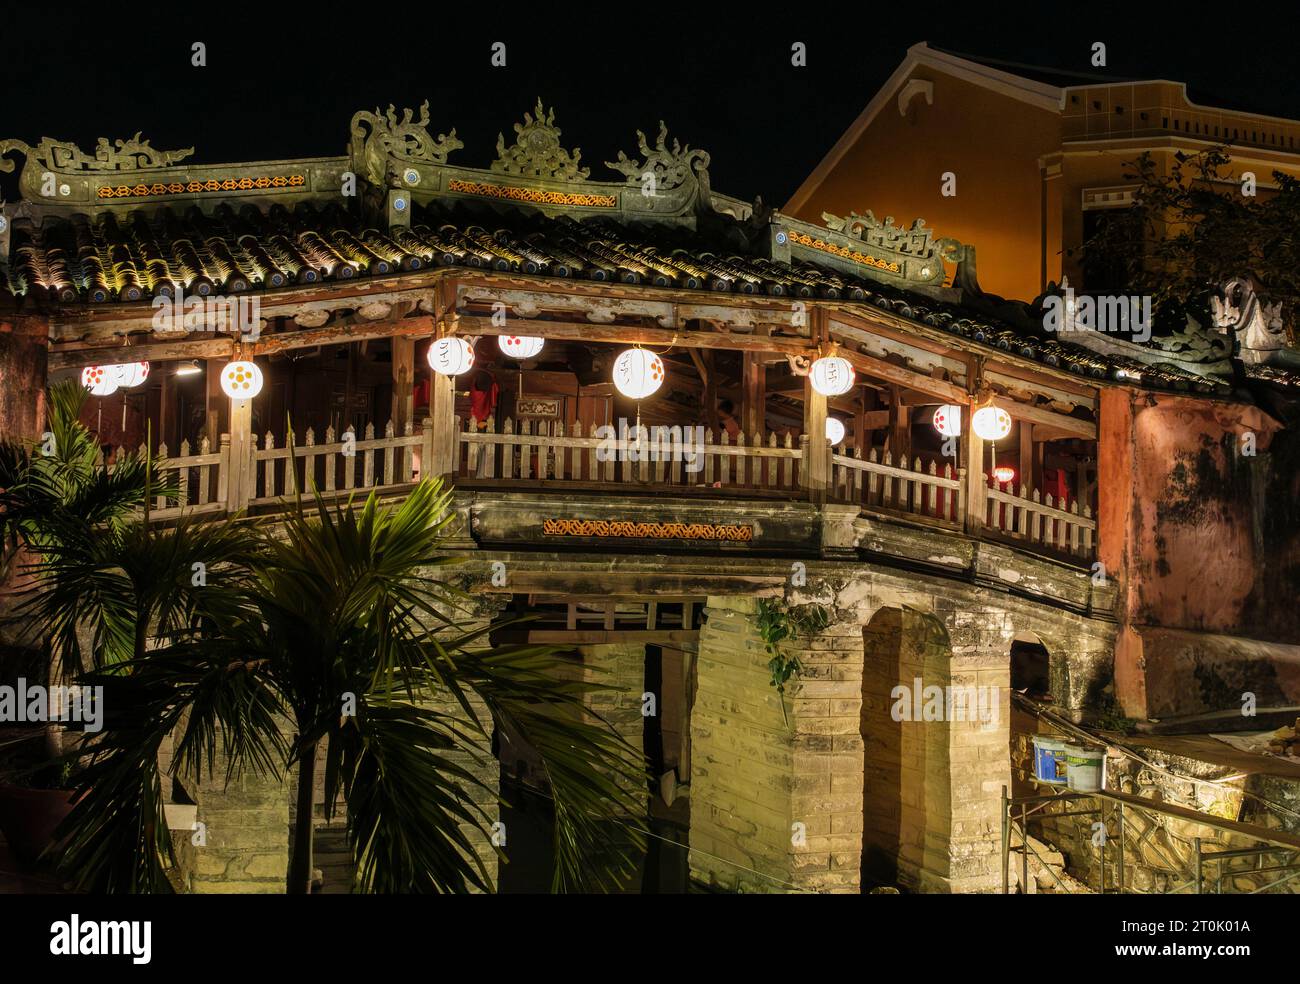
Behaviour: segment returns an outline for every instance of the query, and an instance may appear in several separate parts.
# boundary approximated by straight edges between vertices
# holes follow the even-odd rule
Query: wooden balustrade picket
[[[386,425],[383,438],[376,438],[374,424],[367,424],[362,440],[357,440],[351,425],[339,437],[331,426],[325,430],[323,443],[317,444],[314,429],[308,427],[301,442],[276,448],[274,434],[267,432],[262,449],[254,448],[250,505],[260,505],[314,490],[327,494],[405,486],[416,479],[415,452],[425,444],[426,435],[416,433],[408,421],[401,436],[396,435],[391,421]]]
[[[650,485],[787,490],[798,489],[798,464],[803,454],[790,435],[769,434],[766,443],[760,437],[749,445],[742,432],[733,442],[724,431],[715,443],[712,431],[702,427],[646,427],[638,437],[634,427],[621,434],[599,427],[586,436],[579,421],[566,433],[565,422],[523,419],[517,424],[507,417],[498,433],[491,419],[479,427],[474,420],[457,419],[456,476],[460,479],[488,479],[517,482],[618,482],[630,485]]]
[[[155,495],[150,512],[151,519],[162,521],[176,518],[183,514],[221,512],[227,507],[219,491],[219,472],[223,469],[226,451],[212,452],[208,438],[203,438],[195,455],[187,439],[181,442],[178,458],[171,458],[166,443],[160,444],[155,455],[155,464],[165,480],[174,472],[178,488],[174,495]],[[126,453],[120,447],[117,452],[118,460]],[[142,444],[140,451],[142,455],[148,452]]]
[[[909,467],[905,458],[894,464],[891,453],[886,449],[881,460],[874,448],[862,459],[861,449],[855,448],[852,456],[841,454],[832,455],[832,496],[835,500],[861,504],[867,507],[928,517],[959,527],[964,524],[964,499],[962,493],[965,468],[954,470],[951,463],[945,463],[942,474],[933,460],[926,467],[918,456]]]
[[[1064,553],[1088,559],[1094,556],[1096,522],[1090,507],[1079,503],[1054,502],[1051,493],[1041,494],[1039,490],[1031,491],[1022,483],[1018,495],[1012,482],[1001,485],[992,476],[983,475],[987,485],[985,525],[1008,535]]]

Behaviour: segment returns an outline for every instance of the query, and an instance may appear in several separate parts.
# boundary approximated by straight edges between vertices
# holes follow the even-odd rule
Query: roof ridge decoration
[[[405,160],[445,165],[451,152],[464,148],[453,127],[448,133],[432,137],[427,128],[429,121],[429,100],[421,103],[419,120],[415,119],[413,109],[403,108],[400,121],[393,103],[382,116],[378,107],[372,112],[361,110],[354,114],[351,123],[350,157],[373,185],[383,186],[396,177],[387,173],[387,157],[390,153]]]
[[[1256,364],[1277,362],[1300,366],[1300,341],[1293,326],[1287,324],[1282,301],[1273,301],[1262,284],[1251,274],[1230,279],[1210,296],[1210,321],[1214,330],[1237,341],[1242,362]]]
[[[868,210],[864,215],[851,211],[847,217],[840,217],[828,212],[821,213],[827,228],[871,245],[897,252],[920,256],[929,256],[933,251],[932,230],[925,227],[925,220],[917,217],[908,229],[895,225],[893,216],[887,216],[883,223],[876,219],[872,211]]]
[[[953,286],[979,292],[974,277],[974,248],[951,238],[934,238],[934,232],[918,217],[909,228],[896,226],[891,215],[881,222],[869,211],[864,214],[851,212],[845,217],[823,212],[824,226],[819,226],[778,213],[772,218],[775,233],[774,256],[784,256],[787,248],[791,255],[831,263],[852,274],[917,287],[941,287],[946,277],[945,261],[958,267]]]
[[[493,172],[573,182],[584,181],[590,176],[590,169],[580,167],[581,151],[577,147],[571,153],[562,147],[560,140],[561,130],[554,126],[554,109],[545,110],[541,98],[537,97],[535,116],[525,111],[523,123],[516,123],[513,128],[517,135],[515,144],[507,149],[504,134],[499,134],[497,145],[498,158],[489,166]]]
[[[701,197],[706,200],[709,192],[708,167],[711,161],[710,154],[702,149],[693,149],[674,138],[671,149],[666,144],[668,132],[665,122],[661,120],[655,146],[649,146],[644,132],[637,130],[638,146],[644,160],[641,164],[629,158],[623,151],[618,151],[617,161],[605,162],[608,167],[625,175],[628,184],[642,184],[646,174],[652,175],[655,189],[666,190],[678,187],[694,177],[701,186]]]
[[[40,163],[50,170],[63,172],[76,171],[127,171],[168,167],[194,154],[194,147],[173,151],[160,151],[153,148],[148,140],[141,140],[141,131],[137,131],[130,139],[111,141],[105,137],[99,137],[93,156],[85,154],[75,143],[58,141],[46,136],[34,147],[21,140],[11,139],[0,141],[0,172],[11,173],[15,163],[3,157],[9,153],[20,152],[25,156],[28,165]]]

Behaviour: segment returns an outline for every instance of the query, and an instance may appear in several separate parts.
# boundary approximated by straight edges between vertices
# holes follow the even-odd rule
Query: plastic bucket
[[[1105,752],[1078,745],[1068,745],[1065,749],[1065,758],[1067,765],[1068,788],[1075,791],[1089,792],[1102,790]]]
[[[1040,782],[1065,785],[1067,781],[1067,766],[1064,754],[1067,745],[1065,741],[1044,736],[1033,735],[1032,740],[1033,746],[1034,776]]]

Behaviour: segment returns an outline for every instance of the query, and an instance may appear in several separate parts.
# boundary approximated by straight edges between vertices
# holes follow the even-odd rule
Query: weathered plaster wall
[[[1214,646],[1183,646],[1180,670],[1170,670],[1170,638],[1149,632],[1150,627],[1237,636],[1274,643],[1300,643],[1300,607],[1293,602],[1300,590],[1300,472],[1297,434],[1253,407],[1109,388],[1102,391],[1099,472],[1101,529],[1100,557],[1109,575],[1120,580],[1119,618],[1123,627],[1117,646],[1117,690],[1128,714],[1153,716],[1147,656],[1158,648],[1165,665],[1158,682],[1168,698],[1181,692],[1186,698],[1165,700],[1163,714],[1174,715],[1227,709],[1231,702],[1199,707],[1191,684],[1201,660],[1197,652],[1214,653]],[[1256,454],[1243,454],[1245,435],[1253,435]]]

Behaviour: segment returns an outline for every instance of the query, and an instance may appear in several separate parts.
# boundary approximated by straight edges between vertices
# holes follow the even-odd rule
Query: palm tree
[[[79,888],[100,891],[167,891],[164,863],[175,860],[164,820],[157,752],[166,735],[177,734],[173,773],[196,781],[212,775],[223,755],[226,781],[247,769],[276,776],[297,767],[297,802],[289,890],[308,892],[311,872],[312,796],[317,748],[328,741],[324,780],[328,812],[342,792],[358,890],[372,892],[454,892],[491,889],[490,878],[463,826],[488,839],[492,818],[466,794],[481,781],[461,761],[480,752],[494,722],[509,726],[534,744],[543,757],[556,808],[556,890],[608,887],[631,873],[640,834],[593,873],[591,861],[604,849],[603,824],[640,813],[634,790],[645,785],[644,761],[605,725],[585,720],[581,696],[592,685],[562,681],[555,649],[527,645],[490,646],[485,629],[464,629],[469,599],[442,574],[454,561],[443,552],[443,534],[452,516],[449,491],[426,480],[396,506],[381,507],[374,493],[363,503],[296,505],[277,532],[242,522],[183,522],[168,531],[130,522],[115,536],[67,544],[42,567],[54,583],[81,583],[88,602],[77,612],[115,652],[82,682],[102,685],[117,722],[89,747],[77,805],[61,830],[69,834],[60,866]],[[39,611],[51,619],[65,618],[71,599],[49,589]],[[207,585],[195,586],[189,576],[193,563],[207,563]]]
[[[58,566],[38,563],[58,552],[66,540],[81,543],[98,534],[120,535],[131,516],[146,504],[151,483],[158,494],[169,492],[146,457],[133,452],[109,468],[94,437],[79,419],[87,394],[83,387],[70,380],[50,388],[48,430],[42,440],[33,444],[8,440],[0,443],[0,578],[23,603],[6,611],[1,621],[47,653],[51,685],[95,663],[93,653],[115,654],[122,650],[105,637],[95,637],[88,653],[82,652],[79,588],[75,573],[69,579]],[[67,603],[35,620],[30,605],[35,589],[52,591]],[[60,727],[53,723],[45,729],[48,755],[61,755]],[[108,620],[96,626],[108,635],[118,630],[117,623]]]

